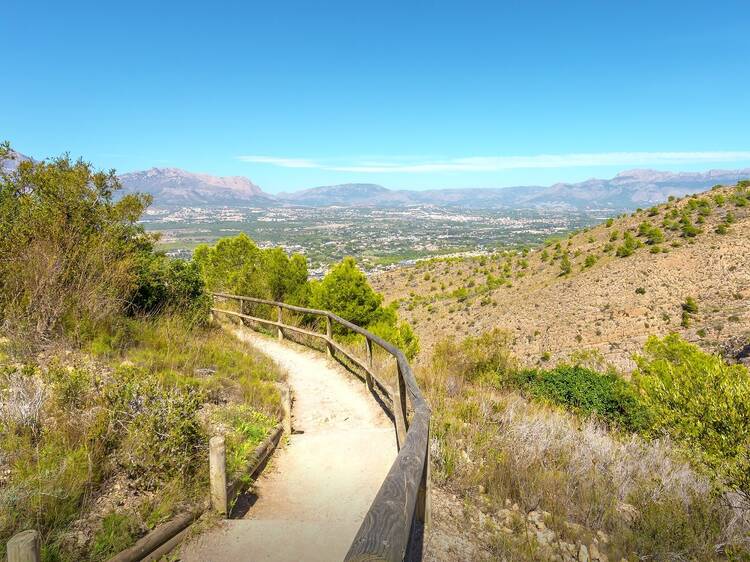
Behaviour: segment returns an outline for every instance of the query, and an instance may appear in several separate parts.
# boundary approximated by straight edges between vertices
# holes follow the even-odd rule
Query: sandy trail
[[[237,328],[235,335],[271,357],[288,372],[288,382],[293,395],[292,416],[293,435],[280,445],[254,487],[257,499],[242,519],[227,520],[184,546],[179,559],[190,562],[249,561],[334,561],[343,559],[396,454],[394,427],[361,382],[323,354],[289,342],[280,342],[247,329]]]

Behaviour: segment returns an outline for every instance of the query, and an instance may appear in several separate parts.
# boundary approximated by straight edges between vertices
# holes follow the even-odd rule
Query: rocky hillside
[[[705,348],[720,351],[739,359],[748,357],[750,336],[750,189],[745,181],[738,186],[723,187],[615,218],[590,229],[530,250],[500,253],[478,258],[421,262],[414,267],[384,273],[371,279],[376,289],[384,293],[387,301],[400,300],[401,314],[414,325],[427,351],[441,338],[474,335],[499,327],[512,333],[514,351],[528,364],[556,362],[580,350],[596,350],[620,368],[630,369],[632,353],[639,351],[648,336],[676,331]]]
[[[190,206],[222,206],[226,205],[265,206],[272,202],[272,197],[265,193],[260,188],[247,178],[238,176],[221,177],[189,172],[175,168],[152,168],[148,170],[124,174],[119,177],[124,187],[123,193],[136,192],[147,193],[153,196],[155,207]]]

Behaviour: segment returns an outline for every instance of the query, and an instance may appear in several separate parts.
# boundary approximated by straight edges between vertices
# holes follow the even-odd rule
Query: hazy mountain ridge
[[[731,170],[714,169],[703,172],[669,172],[646,169],[631,169],[619,173],[611,179],[594,178],[575,183],[557,183],[550,186],[518,186],[497,188],[433,189],[421,191],[393,190],[373,183],[349,183],[317,187],[273,195],[265,192],[248,178],[241,176],[224,177],[190,172],[176,168],[154,168],[119,175],[124,193],[141,192],[153,195],[155,208],[204,207],[267,207],[290,206],[326,207],[333,206],[356,207],[404,207],[422,205],[474,208],[557,208],[569,210],[606,209],[626,210],[649,206],[665,201],[670,195],[679,196],[704,190],[716,184],[734,184],[739,179],[750,178],[750,168]],[[15,169],[20,161],[32,159],[15,151],[16,159],[4,160],[1,164],[4,170]]]
[[[154,206],[159,207],[192,206],[267,205],[274,199],[246,177],[238,176],[221,177],[198,173],[193,173],[175,168],[152,168],[148,170],[123,174],[119,176],[124,188],[123,193],[143,192],[154,196]]]
[[[633,209],[663,202],[671,195],[680,196],[706,189],[716,184],[734,184],[739,178],[750,177],[750,168],[737,170],[711,170],[704,172],[667,172],[639,169],[623,171],[610,179],[591,179],[576,183],[559,183],[548,186],[520,186],[496,188],[436,189],[422,191],[392,190],[377,184],[365,183],[350,183],[318,187],[274,195],[268,194],[245,177],[222,178],[203,174],[195,174],[172,168],[163,169],[153,168],[147,171],[125,174],[120,177],[127,191],[141,191],[153,194],[155,207],[215,206],[404,207],[419,205],[451,206],[471,208],[531,208],[552,207],[571,210],[606,208],[611,209]]]

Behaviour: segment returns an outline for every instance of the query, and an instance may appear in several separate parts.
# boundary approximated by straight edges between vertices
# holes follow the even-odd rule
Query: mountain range
[[[734,184],[739,179],[750,177],[750,168],[737,170],[710,170],[706,172],[670,172],[638,169],[621,172],[611,179],[591,179],[576,183],[559,183],[549,186],[523,186],[495,188],[437,189],[420,191],[392,190],[377,184],[353,183],[316,187],[290,193],[268,194],[245,177],[216,177],[203,174],[196,174],[173,168],[153,168],[147,171],[130,173],[120,176],[125,192],[145,192],[154,195],[154,207],[223,206],[257,206],[261,207],[294,206],[319,207],[404,207],[422,205],[473,208],[553,208],[567,210],[617,209],[628,210],[660,203],[672,195],[679,197],[706,189],[716,184]]]
[[[376,184],[354,183],[315,187],[290,193],[268,194],[248,178],[240,176],[222,177],[190,172],[176,168],[152,168],[120,175],[124,193],[142,192],[153,195],[155,208],[202,207],[273,207],[296,206],[321,207],[337,206],[350,207],[404,207],[422,205],[474,208],[553,208],[567,210],[589,210],[602,208],[624,210],[653,205],[665,201],[670,195],[681,196],[708,188],[716,184],[734,184],[737,180],[750,177],[750,168],[734,170],[711,170],[704,172],[671,172],[643,169],[623,171],[610,179],[591,179],[576,183],[559,183],[549,186],[521,186],[497,188],[437,189],[420,191],[392,190]],[[3,168],[13,169],[19,161],[31,158],[16,152],[16,160],[6,160],[1,163]]]

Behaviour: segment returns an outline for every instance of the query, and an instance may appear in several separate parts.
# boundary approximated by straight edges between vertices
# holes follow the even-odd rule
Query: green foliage
[[[95,535],[92,546],[92,558],[96,560],[104,560],[108,559],[131,545],[138,531],[138,523],[130,515],[113,512],[106,515],[103,520],[101,529]]]
[[[375,292],[369,284],[365,275],[357,266],[354,258],[347,257],[329,271],[323,280],[313,285],[312,296],[313,307],[330,311],[347,320],[360,326],[366,327],[383,319],[385,312],[382,306],[383,296]]]
[[[114,383],[106,388],[103,393],[111,425],[114,429],[116,438],[122,443],[118,461],[130,477],[140,479],[148,486],[156,486],[177,476],[186,477],[192,476],[206,447],[207,438],[196,415],[204,400],[197,389],[172,387],[163,384],[155,375],[134,367],[122,367],[116,371]]]
[[[639,229],[639,235],[646,238],[646,244],[652,245],[664,243],[664,235],[662,231],[657,227],[645,221],[640,224]]]
[[[16,171],[0,171],[0,317],[23,332],[30,331],[39,336],[46,336],[60,328],[64,321],[75,322],[82,318],[102,319],[121,310],[135,283],[134,265],[140,255],[151,251],[152,241],[136,221],[150,201],[147,196],[128,195],[115,202],[112,195],[121,187],[114,172],[98,172],[81,160],[74,162],[66,155],[46,162],[20,162]],[[0,147],[0,161],[8,154],[8,147]]]
[[[623,244],[618,247],[616,253],[617,257],[627,257],[633,254],[635,250],[642,246],[641,242],[634,238],[630,232],[625,232],[623,239]]]
[[[201,245],[196,248],[193,259],[198,265],[209,290],[286,302],[293,304],[306,305],[309,299],[309,290],[307,264],[303,255],[295,254],[290,258],[281,248],[260,249],[246,234],[242,233],[234,237],[221,238],[214,246]]]
[[[144,254],[140,260],[137,286],[129,304],[129,312],[134,313],[142,313],[149,314],[169,312],[181,313],[197,321],[206,322],[210,310],[211,300],[205,289],[199,266],[196,262],[189,262],[179,259],[170,259],[158,254]]]
[[[567,275],[571,273],[572,267],[571,262],[569,256],[566,251],[562,256],[560,265],[561,269],[561,275]]]
[[[700,228],[695,226],[688,215],[683,215],[679,221],[680,225],[680,229],[683,237],[687,238],[691,238],[695,237],[703,231]]]
[[[685,302],[681,306],[684,311],[690,314],[694,314],[698,312],[698,306],[696,301],[692,296],[687,296]]]
[[[413,360],[419,351],[419,338],[407,322],[399,322],[385,318],[367,327],[371,332],[381,337],[399,348],[409,360]]]
[[[742,365],[728,365],[719,357],[703,352],[696,346],[684,341],[675,333],[660,339],[652,335],[646,343],[643,355],[636,357],[637,369],[633,376],[633,381],[646,403],[654,410],[656,427],[666,431],[693,454],[717,477],[746,495],[750,494],[750,373]]]
[[[589,268],[593,266],[596,262],[597,260],[597,256],[593,254],[588,254],[585,259],[584,262],[584,268]]]
[[[638,397],[631,386],[617,374],[612,372],[602,373],[580,366],[560,365],[551,370],[524,370],[513,376],[509,382],[535,397],[551,401],[553,403],[571,408],[585,416],[595,415],[606,422],[630,431],[642,431],[651,426],[651,414]]]

